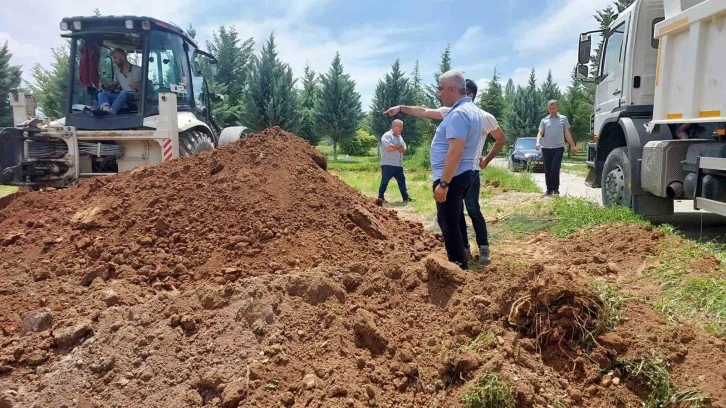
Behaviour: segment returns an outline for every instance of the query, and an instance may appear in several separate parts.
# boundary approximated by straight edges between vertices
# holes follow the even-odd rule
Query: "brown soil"
[[[494,248],[495,263],[485,270],[463,271],[444,260],[440,241],[419,224],[399,219],[392,210],[381,208],[324,171],[325,160],[303,140],[274,128],[214,152],[108,178],[90,180],[68,190],[16,194],[0,202],[0,403],[0,407],[184,407],[291,406],[332,407],[458,407],[472,380],[489,371],[514,386],[518,406],[590,406],[637,405],[643,391],[631,380],[613,386],[587,356],[580,341],[597,321],[599,304],[590,286],[592,278],[633,274],[662,237],[638,227],[620,227],[595,234],[613,234],[614,246],[581,235],[558,241],[544,234],[529,244]],[[713,399],[713,406],[726,406],[726,356],[723,343],[697,328],[671,327],[646,304],[632,302],[627,304],[627,321],[598,337],[594,356],[632,356],[659,351],[670,363],[677,386],[694,388]],[[551,317],[544,326],[538,323],[549,309]]]

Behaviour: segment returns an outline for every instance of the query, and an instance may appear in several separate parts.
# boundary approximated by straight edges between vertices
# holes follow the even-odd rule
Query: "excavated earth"
[[[675,386],[709,396],[711,406],[726,406],[726,349],[723,342],[699,328],[670,324],[647,303],[627,301],[620,325],[597,336],[586,353],[587,335],[598,326],[602,303],[591,287],[595,278],[622,285],[622,278],[643,273],[664,237],[659,231],[637,226],[611,226],[592,234],[577,234],[560,241],[543,232],[526,244],[494,247],[495,264],[485,269],[463,271],[446,261],[439,237],[379,206],[325,171],[325,159],[301,139],[274,127],[218,150],[111,177],[91,179],[67,190],[19,193],[0,200],[0,407],[457,407],[479,377],[490,372],[512,386],[517,406],[638,406],[649,395],[643,384],[609,367],[616,359],[658,355],[667,360]],[[702,274],[719,267],[716,259],[704,262]]]

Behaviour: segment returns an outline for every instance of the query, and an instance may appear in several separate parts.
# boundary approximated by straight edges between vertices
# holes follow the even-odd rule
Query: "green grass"
[[[12,186],[8,186],[0,185],[0,197],[3,197],[14,193],[17,192],[17,188]]]
[[[496,340],[495,336],[491,333],[482,332],[478,336],[471,340],[467,343],[458,347],[459,352],[475,351],[477,354],[481,354],[489,348]]]
[[[555,197],[553,200],[553,210],[557,221],[551,229],[552,233],[559,237],[565,237],[581,229],[594,227],[605,224],[624,223],[643,224],[647,224],[647,222],[628,208],[622,207],[602,207],[586,199],[569,197]]]
[[[462,402],[466,408],[515,408],[514,392],[511,386],[499,380],[496,374],[488,373],[477,380],[469,391],[463,396]]]
[[[563,170],[572,173],[585,177],[587,176],[589,172],[589,168],[584,164],[563,164],[562,167]]]
[[[710,332],[719,337],[726,337],[726,281],[718,270],[704,272],[712,272],[714,277],[696,277],[688,276],[700,260],[710,255],[715,255],[717,259],[723,258],[724,254],[711,245],[687,241],[677,236],[671,236],[662,243],[658,256],[660,263],[651,271],[659,281],[663,290],[662,297],[655,303],[655,307],[663,313],[672,318],[686,319],[702,325]]]
[[[660,358],[654,357],[655,358],[632,359],[625,359],[616,361],[616,366],[622,369],[625,376],[632,377],[636,379],[649,390],[649,395],[648,399],[644,404],[644,408],[675,407],[689,407],[696,408],[704,406],[708,402],[708,398],[704,397],[693,391],[678,391],[671,381],[669,372],[667,371],[666,362]]]
[[[540,190],[530,174],[526,173],[514,173],[505,168],[493,166],[490,166],[479,172],[483,190],[492,187],[486,187],[487,183],[499,183],[497,188],[503,191],[510,191],[530,193],[539,193]]]
[[[613,330],[621,320],[621,316],[620,309],[625,300],[617,291],[614,286],[601,280],[596,280],[593,285],[594,289],[598,296],[602,304],[602,308],[598,312],[597,326],[593,333],[593,338],[599,335]]]

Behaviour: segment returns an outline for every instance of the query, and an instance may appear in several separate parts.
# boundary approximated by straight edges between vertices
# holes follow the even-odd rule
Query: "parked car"
[[[541,150],[536,150],[536,137],[525,137],[523,138],[517,138],[510,151],[508,165],[509,170],[514,172],[523,171],[544,171],[544,167]]]

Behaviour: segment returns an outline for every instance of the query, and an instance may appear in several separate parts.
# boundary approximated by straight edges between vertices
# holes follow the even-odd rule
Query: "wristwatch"
[[[440,181],[439,185],[440,187],[446,189],[444,188],[448,188],[449,184],[448,182],[444,181]]]

